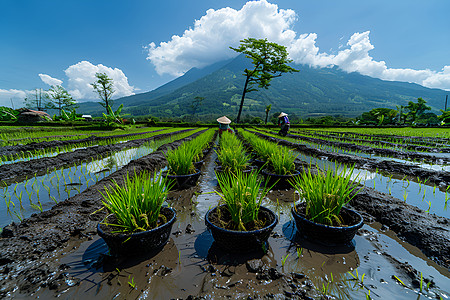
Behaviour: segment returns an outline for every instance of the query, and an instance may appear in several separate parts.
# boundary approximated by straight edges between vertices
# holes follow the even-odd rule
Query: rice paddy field
[[[255,164],[255,152],[249,139],[258,139],[294,155],[295,171],[341,170],[353,167],[352,179],[360,191],[347,206],[362,214],[365,223],[349,245],[337,246],[326,245],[307,239],[298,232],[290,210],[300,200],[299,191],[291,187],[280,189],[272,188],[262,200],[262,205],[277,213],[278,222],[264,250],[248,253],[229,253],[219,248],[205,224],[205,213],[221,201],[216,173],[221,142],[214,128],[192,128],[146,127],[115,131],[64,128],[0,127],[0,224],[2,229],[0,241],[0,298],[133,299],[450,299],[450,214],[448,209],[450,194],[450,130],[433,128],[318,128],[292,129],[286,137],[277,136],[277,129],[257,128],[239,129],[237,135],[243,146],[241,154],[249,168],[262,171]],[[202,138],[209,140],[198,165],[200,175],[195,186],[170,190],[165,203],[175,209],[177,217],[168,241],[162,249],[137,257],[111,257],[107,244],[97,235],[97,225],[107,214],[102,204],[102,192],[114,181],[122,185],[124,176],[147,172],[157,174],[169,171],[166,153]]]

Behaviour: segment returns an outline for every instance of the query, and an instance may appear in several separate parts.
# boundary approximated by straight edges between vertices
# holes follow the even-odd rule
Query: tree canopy
[[[69,109],[74,108],[76,102],[72,97],[68,91],[66,89],[59,85],[55,86],[52,86],[47,93],[49,101],[46,106],[46,108],[53,109],[58,109],[59,113],[59,116],[61,116],[61,111],[64,109]]]
[[[236,48],[230,47],[234,51],[245,54],[246,57],[252,60],[253,67],[252,71],[246,68],[243,75],[246,76],[246,79],[236,122],[239,123],[245,98],[246,93],[257,90],[257,88],[268,88],[272,79],[276,77],[279,77],[284,73],[298,72],[299,71],[287,65],[289,63],[293,61],[288,58],[288,53],[285,46],[280,45],[276,43],[270,42],[266,39],[246,38],[248,39],[241,40],[240,46]]]
[[[113,79],[108,77],[109,76],[105,73],[96,73],[96,75],[97,81],[91,84],[91,85],[98,94],[101,100],[102,101],[98,103],[103,106],[109,115],[108,106],[112,107],[113,103],[112,96],[115,91],[113,87]]]

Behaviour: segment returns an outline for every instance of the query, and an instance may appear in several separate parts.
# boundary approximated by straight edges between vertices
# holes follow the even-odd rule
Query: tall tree
[[[246,94],[246,93],[257,90],[255,84],[259,88],[264,88],[268,89],[271,80],[276,77],[280,77],[284,73],[298,72],[299,71],[287,65],[293,60],[288,59],[288,53],[286,47],[272,42],[268,42],[267,39],[262,39],[248,38],[241,41],[240,46],[237,48],[229,47],[234,51],[245,54],[247,58],[252,59],[253,69],[251,70],[245,69],[243,74],[246,78],[243,91],[238,114],[236,122],[239,123]]]
[[[268,116],[271,109],[272,104],[270,104],[266,106],[265,110],[266,116],[265,120],[265,124],[267,124]]]
[[[34,108],[38,111],[40,111],[45,108],[47,103],[48,97],[47,93],[41,89],[35,89],[32,93],[28,94],[24,100],[27,108]]]
[[[53,109],[58,109],[59,113],[59,116],[61,116],[61,111],[64,109],[71,109],[75,107],[76,102],[72,97],[68,91],[66,89],[59,85],[55,86],[52,86],[47,93],[49,100],[48,105],[47,103],[46,108]]]
[[[108,114],[109,113],[108,108],[108,106],[112,107],[113,103],[112,96],[115,91],[113,87],[113,79],[108,77],[106,73],[96,73],[95,75],[97,79],[97,81],[91,84],[91,85],[98,94],[101,100],[102,101],[98,103],[103,106]]]

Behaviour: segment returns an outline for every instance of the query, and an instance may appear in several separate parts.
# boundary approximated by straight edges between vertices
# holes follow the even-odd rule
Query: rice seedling
[[[301,256],[302,258],[303,248],[297,248],[296,252],[297,250],[297,258],[299,259]]]
[[[344,165],[341,171],[334,172],[330,167],[326,172],[319,170],[317,175],[311,174],[311,168],[307,171],[294,178],[290,184],[299,192],[300,196],[306,203],[306,218],[317,223],[328,225],[341,224],[342,220],[339,215],[343,206],[353,199],[359,190],[351,195],[356,188],[356,186],[351,180],[355,166],[348,168]],[[341,166],[337,165],[336,170]]]
[[[282,266],[283,268],[285,264],[288,257],[289,257],[289,252],[287,255],[283,256],[281,262],[282,262]]]
[[[129,173],[124,180],[124,187],[120,186],[115,180],[111,188],[105,188],[105,191],[101,193],[103,197],[102,203],[110,213],[114,214],[117,220],[117,224],[106,224],[112,226],[117,227],[117,232],[130,232],[145,231],[154,228],[158,226],[158,218],[166,218],[160,212],[161,207],[167,196],[168,192],[167,183],[167,179],[161,176],[161,172],[158,176],[156,171],[151,178],[149,173],[144,172],[138,175],[135,174],[134,178],[130,178]]]
[[[128,278],[129,282],[128,280],[128,284],[131,288],[135,289],[136,285],[134,281],[134,277],[133,276],[130,281],[130,277],[132,275],[129,275]]]
[[[405,283],[395,275],[392,275],[393,280],[394,279],[403,286],[406,287],[407,287]]]
[[[273,170],[275,174],[281,175],[285,175],[290,174],[295,170],[295,166],[294,162],[297,157],[291,150],[286,147],[277,147],[276,150],[271,153],[269,159],[269,167]]]
[[[190,174],[194,172],[195,168],[193,164],[193,160],[196,154],[195,150],[186,143],[181,145],[181,146],[174,150],[169,150],[165,155],[168,163],[169,169],[169,174],[181,175],[185,175]]]
[[[428,214],[430,212],[431,206],[431,201],[427,201],[427,202],[429,206],[427,210],[426,211]]]
[[[258,222],[259,209],[263,199],[269,190],[269,189],[266,185],[260,193],[260,187],[263,179],[258,179],[258,175],[257,172],[246,173],[238,172],[236,173],[216,173],[217,179],[222,193],[216,192],[221,198],[221,200],[225,203],[231,215],[233,226],[236,230],[242,231],[246,231],[246,227],[250,224]]]

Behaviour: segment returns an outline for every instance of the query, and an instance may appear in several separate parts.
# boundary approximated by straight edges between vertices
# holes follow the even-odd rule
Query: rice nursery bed
[[[156,151],[102,174],[103,179],[91,184],[45,211],[5,227],[0,240],[0,298],[51,298],[56,297],[94,299],[218,299],[222,298],[251,299],[334,299],[426,299],[447,299],[450,295],[450,255],[448,247],[450,240],[450,224],[447,217],[427,213],[404,202],[396,193],[397,186],[407,183],[406,178],[364,170],[366,187],[351,202],[352,207],[363,213],[364,225],[353,240],[353,246],[332,248],[313,243],[300,237],[290,214],[290,209],[299,196],[295,190],[271,190],[263,200],[263,205],[276,212],[279,221],[271,235],[267,251],[231,254],[222,251],[213,241],[211,233],[206,229],[204,217],[206,212],[217,204],[220,197],[214,191],[218,189],[214,168],[217,155],[213,150],[205,157],[198,185],[184,190],[170,191],[167,201],[177,212],[177,219],[168,242],[160,252],[151,252],[139,257],[116,259],[108,255],[108,247],[96,233],[96,225],[105,215],[104,211],[95,212],[101,208],[101,192],[114,178],[120,185],[126,172],[163,171],[167,163],[164,153],[199,135],[204,131],[199,131],[183,139],[162,145]],[[323,168],[334,167],[329,160],[305,156],[296,160],[296,169],[309,168],[309,159]],[[421,194],[426,190],[426,202],[434,194],[430,213],[443,192],[441,187],[433,189],[421,182]],[[419,184],[410,181],[406,191],[410,198]],[[99,161],[96,170],[106,167],[108,161]]]
[[[190,135],[196,131],[185,131],[181,133],[175,132],[171,135],[165,135],[156,139],[149,141],[138,147],[120,149],[116,151],[110,152],[108,156],[94,157],[85,157],[77,163],[72,160],[72,164],[51,171],[39,176],[36,174],[29,179],[6,186],[0,187],[0,194],[4,201],[0,206],[0,227],[4,227],[12,221],[20,221],[24,218],[28,217],[33,213],[50,209],[53,205],[78,193],[80,193],[90,186],[120,169],[131,161],[147,155],[156,150],[159,146]]]
[[[117,142],[125,142],[131,140],[148,137],[159,131],[164,130],[164,128],[140,128],[131,130],[130,129],[129,133],[123,134],[123,131],[107,132],[102,134],[92,135],[86,138],[80,139],[67,139],[64,137],[55,136],[51,141],[49,136],[43,141],[39,140],[28,143],[15,143],[11,146],[4,146],[0,148],[0,165],[9,163],[13,163],[21,161],[27,161],[33,159],[44,157],[50,157],[62,153],[71,151],[75,148],[84,148],[97,145],[106,145]]]

